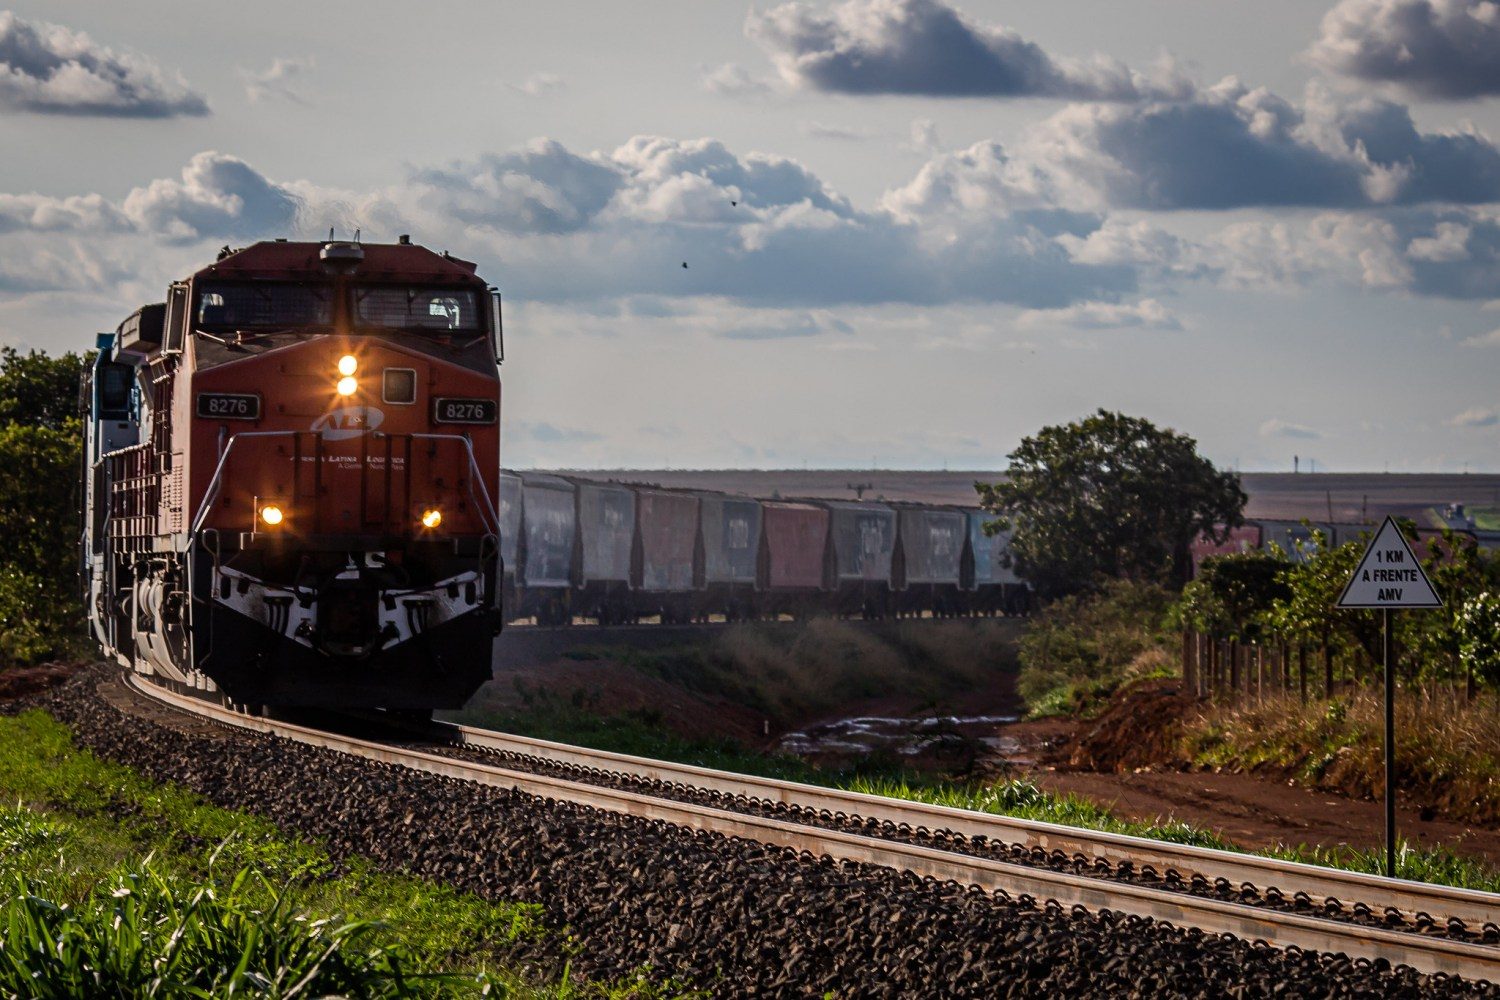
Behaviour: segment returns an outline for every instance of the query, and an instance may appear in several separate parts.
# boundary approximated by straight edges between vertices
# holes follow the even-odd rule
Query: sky
[[[777,2],[346,3],[54,0],[0,9],[0,345],[78,351],[228,246],[277,237],[412,240],[474,261],[506,298],[502,461],[510,467],[1000,468],[1024,435],[1108,407],[1190,434],[1215,463],[1246,470],[1386,471],[1500,472],[1500,6],[1490,0],[1090,0]]]

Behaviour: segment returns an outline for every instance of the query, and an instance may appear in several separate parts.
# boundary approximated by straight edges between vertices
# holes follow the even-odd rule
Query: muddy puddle
[[[978,745],[984,747],[988,755],[1010,758],[1022,753],[1021,743],[996,731],[1018,719],[1013,715],[945,716],[912,718],[869,716],[852,717],[814,725],[783,735],[775,748],[780,752],[802,756],[847,755],[861,756],[877,752],[892,753],[908,757]]]

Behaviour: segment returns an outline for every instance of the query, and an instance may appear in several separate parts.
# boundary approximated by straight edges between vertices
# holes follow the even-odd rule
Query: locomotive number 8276
[[[98,342],[99,354],[84,387],[87,463],[82,561],[92,630],[105,651],[131,668],[179,686],[249,706],[368,706],[420,711],[460,705],[490,675],[492,640],[501,623],[499,521],[492,491],[499,478],[500,299],[467,262],[409,243],[395,244],[265,242],[231,253],[169,288],[164,303],[144,306]]]

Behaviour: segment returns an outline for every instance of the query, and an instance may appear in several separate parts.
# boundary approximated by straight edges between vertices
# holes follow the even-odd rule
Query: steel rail
[[[132,689],[160,702],[223,723],[362,758],[485,785],[516,789],[528,794],[795,850],[812,856],[877,865],[1032,900],[1150,918],[1177,927],[1193,927],[1210,934],[1227,934],[1273,946],[1387,961],[1426,973],[1441,973],[1478,981],[1500,981],[1500,949],[1456,940],[1366,926],[1162,890],[1148,886],[1080,876],[768,818],[531,773],[333,733],[241,713],[167,690],[131,675],[125,681]]]
[[[655,760],[446,723],[432,723],[448,740],[475,748],[531,756],[651,780],[702,788],[725,794],[909,825],[912,829],[938,830],[1041,849],[1154,868],[1160,875],[1173,870],[1186,877],[1224,878],[1237,888],[1248,884],[1259,890],[1277,889],[1289,897],[1300,891],[1319,901],[1334,899],[1345,905],[1362,903],[1381,913],[1389,906],[1410,917],[1425,913],[1441,923],[1455,917],[1473,932],[1500,921],[1500,894],[1327,868],[1309,864],[1035,821]]]

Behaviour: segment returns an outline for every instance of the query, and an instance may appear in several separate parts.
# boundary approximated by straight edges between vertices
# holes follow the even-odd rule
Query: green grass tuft
[[[319,845],[287,836],[261,818],[218,808],[183,789],[153,783],[130,769],[100,760],[73,747],[68,729],[41,712],[0,718],[0,800],[18,804],[0,810],[0,996],[52,997],[107,996],[407,997],[492,996],[537,1000],[658,1000],[702,996],[649,969],[618,983],[579,982],[564,973],[552,982],[524,978],[510,969],[517,954],[578,954],[565,928],[548,928],[538,905],[483,900],[440,884],[377,871],[361,858],[333,861]]]

